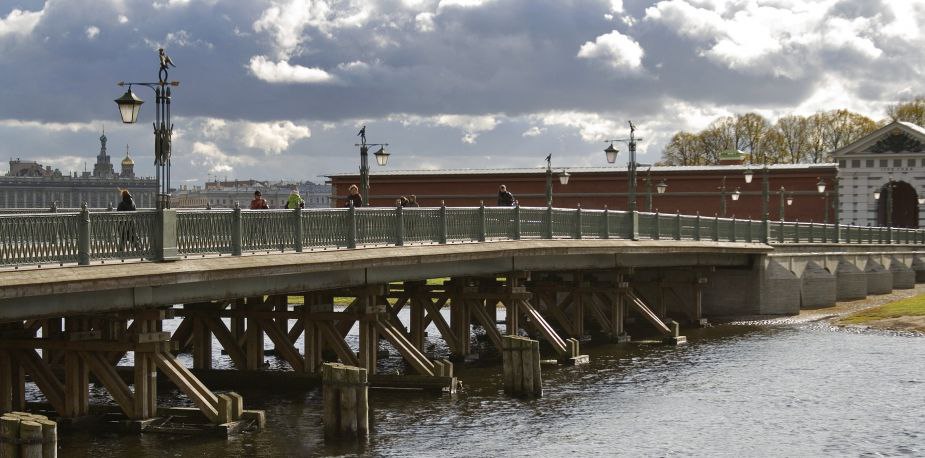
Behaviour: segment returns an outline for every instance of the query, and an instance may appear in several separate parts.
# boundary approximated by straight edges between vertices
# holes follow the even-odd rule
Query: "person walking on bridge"
[[[119,251],[124,252],[126,248],[126,244],[129,243],[134,247],[135,251],[139,251],[140,249],[135,228],[135,219],[127,215],[125,219],[120,219],[119,225],[120,227],[120,243]],[[130,193],[126,188],[121,191],[121,200],[117,207],[117,212],[137,211],[136,205]]]
[[[298,190],[294,188],[291,191],[286,204],[286,209],[304,208],[304,201],[301,197]]]
[[[346,199],[347,203],[346,204],[347,208],[351,206],[351,202],[354,208],[358,208],[363,206],[363,199],[359,192],[357,185],[350,185],[348,189],[349,194]]]
[[[502,184],[499,188],[497,203],[498,206],[513,206],[516,202],[514,197],[512,193],[507,190],[506,185]]]
[[[250,204],[250,209],[254,210],[257,209],[269,209],[267,202],[264,198],[262,198],[261,192],[258,190],[254,192],[254,198]]]

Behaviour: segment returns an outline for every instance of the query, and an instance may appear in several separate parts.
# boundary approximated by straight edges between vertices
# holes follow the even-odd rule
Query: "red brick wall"
[[[374,206],[394,206],[396,197],[415,194],[421,206],[439,206],[443,200],[447,206],[478,206],[482,200],[488,207],[496,204],[498,185],[505,184],[522,206],[545,206],[545,173],[514,173],[423,175],[414,175],[410,172],[400,175],[371,175],[370,204]],[[652,173],[653,211],[688,214],[699,213],[707,217],[720,213],[720,193],[717,189],[726,175],[727,198],[727,216],[731,217],[761,219],[761,171],[756,170],[751,184],[745,183],[741,167],[731,167],[727,170],[675,170]],[[830,194],[829,222],[834,221],[831,198],[836,167],[827,167],[771,170],[769,183],[771,192],[769,209],[771,220],[779,218],[779,188],[783,186],[794,195],[794,204],[786,208],[786,220],[823,222],[824,197],[816,191],[816,184],[820,177],[827,181]],[[600,209],[606,206],[617,211],[626,209],[627,180],[625,171],[601,172],[584,172],[571,170],[569,185],[561,185],[556,175],[553,180],[553,203],[555,207],[573,208],[580,204],[582,208]],[[333,193],[337,198],[337,206],[345,206],[346,187],[359,181],[357,176],[333,176],[331,180]],[[646,210],[645,170],[638,171],[637,207],[641,212]],[[669,186],[666,193],[658,196],[655,186],[663,178]],[[732,201],[730,196],[737,186],[742,193],[739,201]]]

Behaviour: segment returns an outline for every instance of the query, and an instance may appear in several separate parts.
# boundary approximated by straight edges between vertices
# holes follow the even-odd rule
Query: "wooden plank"
[[[519,395],[523,394],[523,350],[521,345],[522,341],[522,338],[512,336],[511,339],[510,356],[512,372],[512,394]]]
[[[340,434],[347,437],[356,436],[358,423],[357,418],[357,401],[355,385],[359,383],[359,368],[350,366],[344,366],[338,369],[341,374],[342,384],[339,388],[340,402]]]
[[[502,336],[500,332],[497,328],[496,320],[492,318],[484,308],[479,305],[482,305],[477,303],[471,305],[469,308],[470,314],[481,324],[489,338],[498,350],[502,351],[503,346],[502,341]]]
[[[35,350],[21,350],[13,353],[13,356],[22,367],[24,367],[43,394],[55,410],[59,412],[63,412],[65,408],[65,387],[55,375],[50,367]]]
[[[514,338],[513,336],[502,336],[501,341],[502,364],[503,384],[505,393],[514,394],[514,377],[512,353],[512,349],[511,349]]]
[[[368,393],[368,373],[365,369],[357,368],[357,379],[355,388],[356,394],[356,406],[357,428],[357,434],[364,437],[368,435],[369,429],[369,416]]]
[[[521,309],[530,317],[532,322],[546,339],[554,348],[559,355],[564,355],[568,353],[564,340],[558,335],[546,321],[532,306],[528,301],[522,300],[519,303]]]
[[[210,391],[187,369],[180,364],[171,353],[159,352],[155,352],[151,356],[158,368],[183,392],[190,398],[210,421],[214,422],[218,420],[217,397]]]
[[[661,333],[667,335],[671,335],[671,331],[666,324],[662,322],[659,318],[645,303],[633,289],[629,289],[626,296],[630,299],[629,303],[648,321]]]
[[[296,372],[305,372],[303,357],[302,356],[288,338],[288,334],[281,329],[279,323],[267,319],[259,320],[262,327],[275,346],[278,355],[288,362]]]
[[[245,353],[234,338],[232,333],[218,317],[202,317],[203,322],[216,337],[223,349],[227,352],[236,368],[241,369],[246,369],[246,358]]]
[[[602,305],[601,294],[595,293],[589,296],[589,299],[586,304],[590,309],[593,315],[604,332],[608,332],[612,326],[611,322],[604,311]]]
[[[349,346],[331,322],[316,322],[316,325],[324,337],[325,342],[337,355],[342,362],[352,365],[359,365],[359,361],[357,356]]]
[[[343,365],[335,363],[326,363],[322,365],[322,401],[323,405],[322,414],[325,436],[330,437],[336,436],[339,430],[340,414],[340,396],[338,392],[338,388],[335,384],[335,377],[334,372]]]
[[[122,379],[111,365],[97,353],[81,351],[77,353],[86,363],[88,368],[107,390],[126,415],[131,418],[136,418],[135,411],[134,396]]]
[[[576,335],[572,321],[568,317],[556,303],[555,296],[555,292],[552,292],[550,299],[548,297],[546,310],[558,323],[568,335]]]
[[[449,300],[445,298],[435,304],[428,298],[420,295],[419,299],[424,306],[430,319],[435,325],[450,348],[455,354],[460,354],[460,347],[458,339],[450,326],[446,321],[440,312],[440,308]]]
[[[521,339],[519,343],[521,348],[521,355],[523,371],[522,373],[523,377],[522,381],[523,385],[523,393],[531,396],[535,396],[534,389],[534,368],[533,366],[534,360],[532,352],[533,350],[532,344],[533,340],[529,339]]]
[[[542,397],[543,394],[540,355],[540,348],[539,341],[531,340],[531,351],[533,375],[532,378],[533,382],[533,386],[532,390],[535,396]]]
[[[382,333],[387,339],[412,366],[419,374],[432,376],[435,375],[434,370],[434,364],[419,350],[400,332],[389,322],[377,321],[376,325]]]
[[[12,403],[13,388],[12,379],[12,374],[11,357],[9,351],[5,350],[0,350],[0,413],[8,412],[13,410]]]
[[[208,327],[205,323],[203,313],[196,316],[188,318],[193,320],[193,335],[192,339],[193,343],[192,353],[193,359],[193,367],[199,369],[208,369],[212,367],[212,335]]]
[[[193,320],[189,317],[185,317],[177,327],[172,336],[171,340],[177,343],[181,352],[187,351],[192,343],[193,327]],[[132,325],[134,327],[134,321]]]
[[[2,416],[0,419],[0,455],[6,458],[18,458],[20,455],[19,436],[20,438],[20,418],[13,416]]]
[[[305,330],[306,316],[300,316],[293,325],[287,332],[289,339],[292,344],[296,343],[298,339]]]
[[[247,321],[247,329],[245,335],[246,368],[249,370],[259,370],[263,368],[264,362],[264,332],[258,319],[248,316]]]
[[[70,351],[65,353],[65,410],[61,412],[62,416],[71,418],[85,415],[89,410],[89,377],[88,370],[85,363],[76,352]]]

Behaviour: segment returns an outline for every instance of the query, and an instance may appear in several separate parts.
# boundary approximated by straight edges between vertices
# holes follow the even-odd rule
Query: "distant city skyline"
[[[4,69],[4,91],[0,92],[0,157],[36,161],[62,170],[82,172],[98,152],[98,138],[105,127],[113,158],[121,158],[128,143],[139,176],[153,176],[153,93],[141,87],[135,92],[145,100],[137,125],[121,125],[113,99],[125,91],[114,84],[119,81],[151,81],[157,78],[157,48],[165,47],[177,66],[169,76],[182,82],[174,91],[174,136],[173,185],[204,183],[210,177],[323,181],[322,175],[357,171],[359,159],[356,131],[365,124],[370,142],[390,144],[389,170],[485,167],[543,167],[545,155],[552,153],[553,167],[605,165],[603,139],[628,135],[626,121],[632,119],[640,129],[639,162],[656,162],[670,136],[678,130],[699,130],[717,116],[754,111],[768,117],[846,108],[880,120],[889,104],[922,94],[925,1],[883,2],[864,0],[774,1],[677,0],[655,1],[615,0],[536,1],[526,0],[260,0],[248,2],[209,0],[71,0],[64,2],[9,0],[0,4],[0,62]],[[626,163],[625,150],[616,165]]]

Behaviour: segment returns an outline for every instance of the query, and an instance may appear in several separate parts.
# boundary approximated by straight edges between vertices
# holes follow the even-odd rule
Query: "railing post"
[[[57,213],[58,211],[57,201],[53,201],[49,210],[51,214],[52,213]]]
[[[293,232],[294,230],[293,239],[294,250],[297,252],[302,252],[303,248],[302,231],[303,231],[302,210],[301,206],[296,205],[293,211],[294,219]]]
[[[795,220],[794,233],[794,238],[793,242],[795,243],[799,243],[800,242],[799,231],[800,223],[799,225],[799,220]]]
[[[81,204],[81,210],[79,214],[78,223],[78,265],[90,265],[90,217],[86,202]]]
[[[232,256],[241,256],[243,251],[243,224],[242,211],[238,202],[235,202],[232,214],[231,243]]]
[[[814,233],[814,223],[812,219],[811,219],[809,223],[809,243],[813,243],[815,242]]]
[[[357,232],[356,209],[353,204],[353,200],[350,200],[347,215],[347,248],[356,248],[357,244]]]
[[[157,261],[174,261],[179,259],[177,241],[177,215],[175,209],[161,209],[157,210],[156,219],[157,222],[155,238],[155,256]]]
[[[893,242],[893,228],[894,227],[890,226],[888,227],[887,228],[887,244],[892,244]]]
[[[479,214],[478,239],[479,242],[484,242],[486,239],[486,213],[485,208],[484,201],[481,201],[478,213]]]
[[[652,227],[653,227],[652,232],[650,235],[652,239],[656,240],[660,240],[660,214],[657,210],[654,215],[654,221]]]
[[[513,209],[513,240],[520,240],[521,236],[521,231],[520,210],[519,203],[516,203]]]
[[[822,227],[822,243],[827,243],[828,241],[828,233],[827,235],[828,228],[826,224],[824,224],[820,227]]]
[[[718,242],[719,240],[719,219],[718,215],[714,214],[713,227],[713,241]]]
[[[610,227],[609,210],[607,206],[605,205],[603,213],[603,230],[602,239],[609,239],[610,233]]]
[[[637,211],[633,210],[629,210],[627,213],[629,231],[628,232],[628,238],[631,240],[639,240],[639,216]]]
[[[770,221],[766,216],[762,221],[761,237],[761,242],[767,244],[770,240]],[[748,225],[751,226],[751,223]]]
[[[680,240],[682,239],[681,234],[682,236],[682,222],[679,210],[677,210],[676,213],[676,221],[675,240]]]
[[[694,233],[694,240],[696,241],[700,241],[701,239],[701,217],[698,210],[698,212],[696,212],[696,215]]]
[[[746,220],[746,240],[749,244],[753,241],[752,232],[753,232],[752,228],[753,222],[750,218],[750,217]]]
[[[582,210],[579,203],[575,214],[576,221],[575,230],[575,239],[582,239],[583,235],[582,224]]]
[[[779,243],[784,243],[784,233],[785,223],[782,219],[779,223],[779,227],[778,240]]]
[[[734,214],[731,221],[730,241],[731,242],[736,242],[736,219]]]
[[[398,203],[395,210],[395,246],[404,246],[404,236],[403,213],[403,207]]]
[[[553,210],[550,204],[546,209],[545,234],[545,238],[550,239],[554,239],[553,228]]]
[[[840,222],[838,219],[837,210],[835,215],[836,219],[834,223],[834,226],[833,243],[837,243],[836,244],[841,242],[841,227]]]
[[[439,229],[440,233],[438,242],[441,244],[448,244],[448,232],[447,209],[445,203],[445,201],[441,201],[441,206],[439,212]]]

